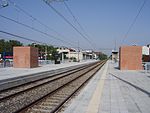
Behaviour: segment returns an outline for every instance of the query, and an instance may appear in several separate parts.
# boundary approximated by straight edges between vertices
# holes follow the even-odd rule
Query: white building
[[[56,50],[60,53],[58,54],[62,54],[61,57],[62,55],[62,60],[64,60],[63,56],[64,58],[64,53],[68,59],[73,59],[74,58],[78,61],[89,59],[91,59],[95,57],[96,57],[94,53],[91,51],[87,51],[89,50],[83,51],[79,50],[79,51],[72,48],[63,47],[59,48]]]
[[[115,50],[112,50],[112,60],[116,62],[119,61],[119,52]]]
[[[146,46],[143,46],[142,49],[142,54],[145,55],[150,55],[150,54],[149,51],[150,53],[150,48]]]

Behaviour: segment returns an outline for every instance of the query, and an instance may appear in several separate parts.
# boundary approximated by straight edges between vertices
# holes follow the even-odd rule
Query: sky
[[[12,2],[8,0],[0,0],[0,4],[3,1],[8,1],[8,7],[0,7],[0,15],[10,18],[18,22],[22,23],[31,27],[32,28],[42,31],[43,33],[38,32],[15,23],[9,20],[0,17],[0,31],[3,31],[28,38],[42,43],[46,43],[50,45],[77,48],[78,46],[84,50],[86,49],[91,50],[107,52],[116,47],[116,49],[123,45],[146,45],[150,43],[150,0],[146,0],[145,4],[137,18],[134,24],[126,37],[125,36],[129,28],[139,11],[144,1],[145,0],[70,0],[64,1],[68,6],[77,20],[77,21],[72,16],[67,9],[63,2],[58,2],[54,1],[50,4],[65,17],[75,28],[75,29],[71,26],[45,3],[43,0],[11,0]],[[29,41],[17,38],[17,37],[10,36],[0,32],[0,38],[7,39],[5,40],[11,39],[15,39],[20,41],[24,43],[24,44],[33,43],[33,41]],[[25,11],[33,17],[38,20],[35,20],[27,15],[17,8],[15,6],[16,5]],[[77,22],[78,20],[83,29],[79,26]],[[79,32],[75,31],[76,28]],[[48,28],[44,26],[44,25],[48,26]],[[15,5],[12,4],[14,1]],[[39,21],[43,24],[42,26]],[[44,33],[49,35],[42,34]]]

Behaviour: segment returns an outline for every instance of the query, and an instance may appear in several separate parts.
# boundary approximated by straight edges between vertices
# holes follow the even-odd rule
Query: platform
[[[71,104],[65,109],[64,108],[64,113],[150,113],[150,73],[148,73],[144,71],[121,71],[117,68],[117,64],[110,61],[108,61],[103,67],[92,79],[89,83],[80,93],[76,98],[72,100]]]
[[[96,60],[86,60],[88,61],[76,62],[71,62],[59,64],[51,64],[45,65],[35,68],[15,68],[11,67],[5,68],[0,68],[0,91],[3,90],[7,89],[11,87],[13,87],[24,84],[28,82],[30,82],[41,79],[46,77],[53,76],[55,74],[57,74],[61,72],[65,72],[65,71],[73,68],[79,65],[80,66],[93,62],[96,62]]]
[[[97,60],[85,60],[87,61],[77,62],[72,62],[57,64],[49,64],[40,66],[36,68],[14,68],[12,67],[0,68],[0,81],[2,81],[6,79],[9,79],[17,77],[25,76],[31,74],[42,72],[47,71],[54,70],[67,67],[78,65],[92,62],[94,62]]]

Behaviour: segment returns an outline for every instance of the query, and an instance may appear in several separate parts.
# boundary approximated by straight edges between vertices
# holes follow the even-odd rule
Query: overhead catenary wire
[[[49,44],[39,41],[31,39],[18,35],[8,32],[0,30],[0,34],[1,33],[15,37],[29,41],[41,44],[48,45],[49,45]]]
[[[121,46],[122,44],[123,46],[123,44],[125,40],[128,36],[129,33],[133,27],[137,20],[137,19],[139,16],[146,3],[147,0],[144,0],[141,6],[138,11],[138,12],[130,25],[127,31],[122,40]]]
[[[70,45],[72,46],[73,44],[70,43],[58,38],[54,36],[44,32],[38,29],[33,27],[20,22],[10,18],[2,15],[0,13],[0,17],[6,19],[15,23],[23,26],[30,29],[45,35],[45,36],[49,36],[47,37],[52,38],[60,41]]]
[[[61,37],[66,37],[64,36],[60,33],[55,30],[42,22],[38,19],[26,11],[14,2],[10,0],[7,0],[16,8],[20,10],[18,11],[21,11],[26,15],[29,17],[34,21],[38,22],[38,23],[51,31],[52,31],[57,34],[57,35]]]
[[[79,33],[81,37],[85,39],[91,46],[94,50],[94,47],[92,43],[91,44],[91,40],[90,42],[89,39],[80,32],[68,19],[55,8],[50,4],[51,3],[47,1],[49,0],[41,0],[44,1],[57,15],[58,15],[67,23],[78,33]]]
[[[89,39],[91,39],[88,34],[87,34],[85,30],[76,17],[73,13],[72,11],[65,1],[63,1],[64,4],[68,11],[72,16],[74,20],[78,25],[82,31],[83,31],[85,36],[88,38],[90,38],[87,40],[91,41]],[[91,40],[92,45],[94,45],[95,47],[95,45]]]

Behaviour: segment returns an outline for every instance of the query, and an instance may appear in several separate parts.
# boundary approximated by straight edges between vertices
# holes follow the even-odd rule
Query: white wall
[[[78,52],[68,52],[70,53],[66,54],[66,58],[67,56],[68,58],[75,57],[78,61]],[[83,60],[83,53],[81,52],[79,52],[79,60]]]
[[[150,51],[148,47],[147,46],[143,46],[142,49],[142,54],[145,55],[149,55],[149,51]]]

